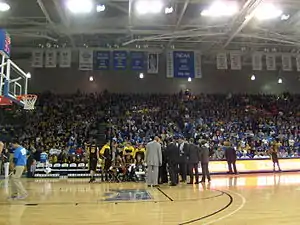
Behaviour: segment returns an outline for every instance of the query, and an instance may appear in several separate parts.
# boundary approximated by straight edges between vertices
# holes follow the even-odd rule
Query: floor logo
[[[112,189],[108,191],[110,192],[105,193],[104,196],[105,197],[104,201],[136,201],[147,200],[152,199],[152,197],[148,191],[144,189]]]

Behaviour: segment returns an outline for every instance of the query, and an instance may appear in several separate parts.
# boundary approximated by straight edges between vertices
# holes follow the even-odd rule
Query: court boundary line
[[[242,199],[242,203],[241,204],[238,208],[231,212],[221,217],[214,220],[210,221],[206,223],[203,224],[205,225],[209,225],[222,220],[227,218],[233,215],[242,209],[245,205],[247,201],[245,197],[242,195],[238,193],[233,191],[229,191],[238,196]]]
[[[162,190],[158,187],[157,186],[157,190],[161,193],[172,202],[175,200],[173,199]]]
[[[215,189],[213,189],[213,190],[221,192],[229,197],[229,202],[223,207],[222,208],[207,215],[194,219],[184,222],[177,224],[180,225],[184,225],[194,223],[210,217],[222,212],[223,211],[230,207],[232,205],[233,201],[233,196],[228,193],[227,192]]]

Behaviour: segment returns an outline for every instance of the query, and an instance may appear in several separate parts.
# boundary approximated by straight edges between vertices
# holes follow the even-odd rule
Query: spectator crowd
[[[204,94],[194,96],[188,91],[172,95],[156,94],[114,94],[106,92],[95,94],[84,94],[78,93],[70,95],[58,95],[50,93],[41,94],[36,105],[36,109],[32,112],[25,111],[15,106],[9,107],[3,107],[0,111],[0,138],[4,140],[12,136],[17,136],[25,147],[38,159],[42,153],[47,153],[51,162],[86,162],[85,145],[91,137],[95,137],[101,124],[106,124],[107,129],[103,130],[107,141],[112,140],[121,156],[124,151],[135,157],[137,151],[144,151],[145,144],[157,134],[164,144],[171,137],[179,135],[196,142],[201,139],[207,140],[210,148],[213,152],[212,158],[216,160],[224,159],[223,143],[228,140],[236,150],[239,158],[245,159],[270,157],[267,152],[272,142],[276,141],[281,143],[279,151],[279,157],[298,157],[300,153],[300,95],[293,95],[286,93],[279,96],[271,95],[263,95],[231,94],[227,95],[215,94],[208,95]],[[105,147],[109,147],[111,143],[106,143]]]

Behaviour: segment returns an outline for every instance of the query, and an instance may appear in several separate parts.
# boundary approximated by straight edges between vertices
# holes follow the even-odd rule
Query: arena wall
[[[166,69],[164,60],[160,60],[159,74],[155,75],[151,74],[145,74],[145,79],[138,79],[138,72],[128,71],[99,71],[83,72],[78,70],[78,63],[74,63],[72,68],[67,69],[53,68],[55,69],[47,68],[35,69],[31,68],[30,59],[15,60],[23,69],[32,73],[32,79],[30,84],[31,92],[53,91],[59,93],[72,93],[79,89],[84,92],[98,92],[106,89],[112,92],[127,93],[127,92],[146,93],[174,93],[186,88],[191,89],[193,93],[280,93],[288,91],[292,93],[300,93],[300,73],[295,72],[271,72],[265,71],[255,72],[256,78],[255,82],[249,79],[253,73],[250,66],[243,66],[243,70],[239,71],[235,71],[229,70],[225,71],[217,70],[214,63],[205,63],[202,68],[203,74],[203,79],[194,79],[191,83],[184,79],[174,79],[166,78],[165,73]],[[277,84],[278,77],[283,78],[283,84]],[[90,75],[94,75],[94,82],[89,81]]]

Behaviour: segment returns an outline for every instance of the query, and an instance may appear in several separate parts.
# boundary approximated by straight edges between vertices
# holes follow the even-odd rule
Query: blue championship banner
[[[126,70],[127,68],[127,51],[114,51],[113,54],[113,66],[114,70]]]
[[[11,40],[10,36],[5,30],[1,29],[0,29],[0,52],[4,53],[7,57],[10,57],[11,45]]]
[[[138,71],[140,70],[144,70],[145,64],[145,56],[144,52],[140,52],[136,51],[138,52],[132,52],[130,53],[131,57],[131,69],[134,70]]]
[[[195,65],[194,52],[192,51],[174,51],[173,54],[173,59],[174,73],[174,77],[181,78],[195,78]]]
[[[94,54],[94,70],[109,70],[110,64],[110,51],[95,51]]]

